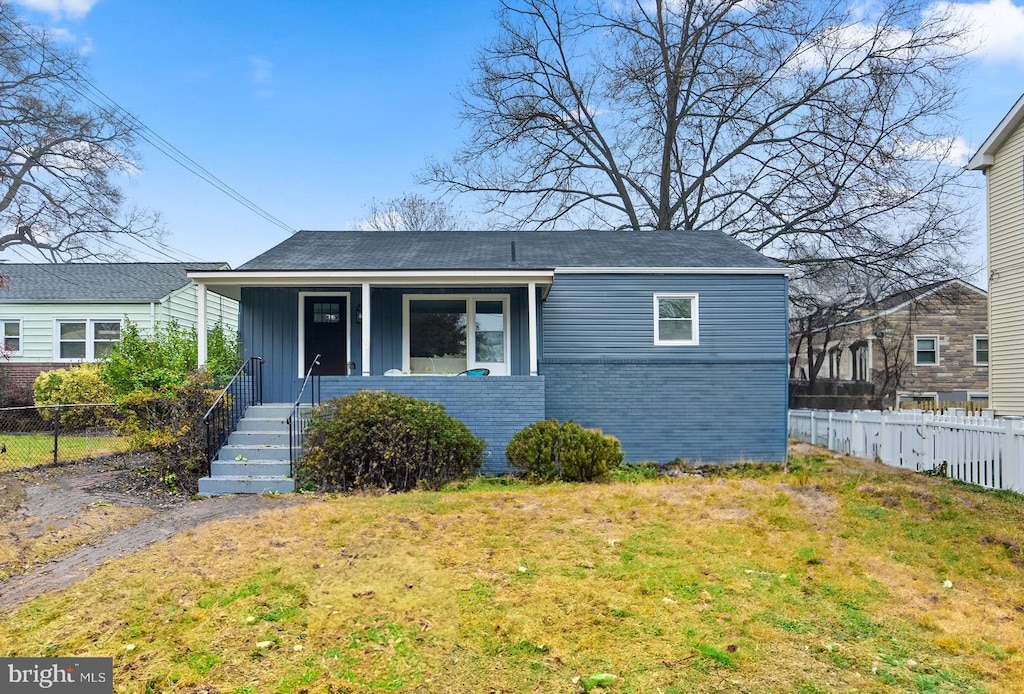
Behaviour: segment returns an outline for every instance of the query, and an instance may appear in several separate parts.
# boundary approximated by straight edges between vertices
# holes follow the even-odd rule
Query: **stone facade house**
[[[856,312],[855,317],[832,327],[817,379],[824,384],[862,383],[871,385],[876,398],[883,407],[915,401],[987,402],[989,349],[987,321],[988,301],[984,290],[959,280],[947,280],[900,292],[870,303]],[[796,379],[807,379],[807,359],[794,336],[791,340],[791,358]]]

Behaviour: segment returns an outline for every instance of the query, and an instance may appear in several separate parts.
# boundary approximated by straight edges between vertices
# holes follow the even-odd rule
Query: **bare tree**
[[[128,235],[147,237],[159,235],[155,215],[126,207],[115,178],[135,170],[134,125],[129,116],[104,106],[89,92],[80,57],[58,46],[48,34],[23,23],[8,3],[0,3],[0,250],[17,246],[32,247],[51,260],[119,256],[119,236]]]
[[[895,272],[923,282],[958,268],[966,231],[958,167],[948,161],[954,145],[959,28],[923,0],[886,0],[869,4],[833,0],[501,0],[499,35],[482,51],[463,99],[463,116],[472,134],[452,159],[431,163],[423,178],[446,191],[481,196],[488,210],[518,228],[605,227],[624,229],[722,229],[760,251],[812,273],[821,265],[839,263],[885,277]]]
[[[464,230],[467,226],[465,218],[443,200],[430,200],[418,194],[407,193],[382,201],[372,200],[368,207],[368,217],[362,224],[363,229],[375,231],[428,231],[437,230],[441,231]]]
[[[856,267],[837,263],[813,268],[791,282],[790,328],[793,356],[790,367],[790,378],[807,381],[807,393],[815,394],[817,380],[834,339],[840,338],[844,324],[857,316],[858,312],[874,300],[880,279],[868,277]]]

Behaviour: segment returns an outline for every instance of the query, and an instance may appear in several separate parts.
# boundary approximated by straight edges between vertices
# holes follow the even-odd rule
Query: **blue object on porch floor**
[[[486,368],[473,368],[454,375],[458,376],[477,377],[482,377],[490,375],[490,370]]]

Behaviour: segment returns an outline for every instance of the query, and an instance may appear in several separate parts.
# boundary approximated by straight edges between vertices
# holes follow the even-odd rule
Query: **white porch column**
[[[361,313],[362,317],[361,326],[361,357],[362,367],[361,372],[364,377],[370,376],[370,317],[371,313],[370,306],[370,284],[364,282],[361,286],[362,291],[361,306]]]
[[[197,324],[198,366],[203,367],[207,360],[207,339],[208,335],[207,326],[207,290],[205,284],[201,283],[197,283]]]
[[[538,334],[536,290],[537,286],[535,282],[528,283],[528,301],[529,363],[530,375],[534,376],[538,375],[538,345],[537,340]]]

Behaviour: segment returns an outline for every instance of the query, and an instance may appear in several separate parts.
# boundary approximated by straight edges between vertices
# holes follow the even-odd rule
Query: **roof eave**
[[[525,270],[256,270],[204,271],[188,272],[189,278],[200,284],[227,286],[299,286],[336,285],[348,283],[369,283],[403,285],[428,284],[468,284],[481,286],[535,282],[541,284],[550,284],[553,280],[553,270]]]
[[[1009,136],[1013,133],[1024,118],[1024,95],[1022,95],[985,141],[974,156],[970,159],[965,168],[969,170],[985,170],[993,165],[995,154]]]

